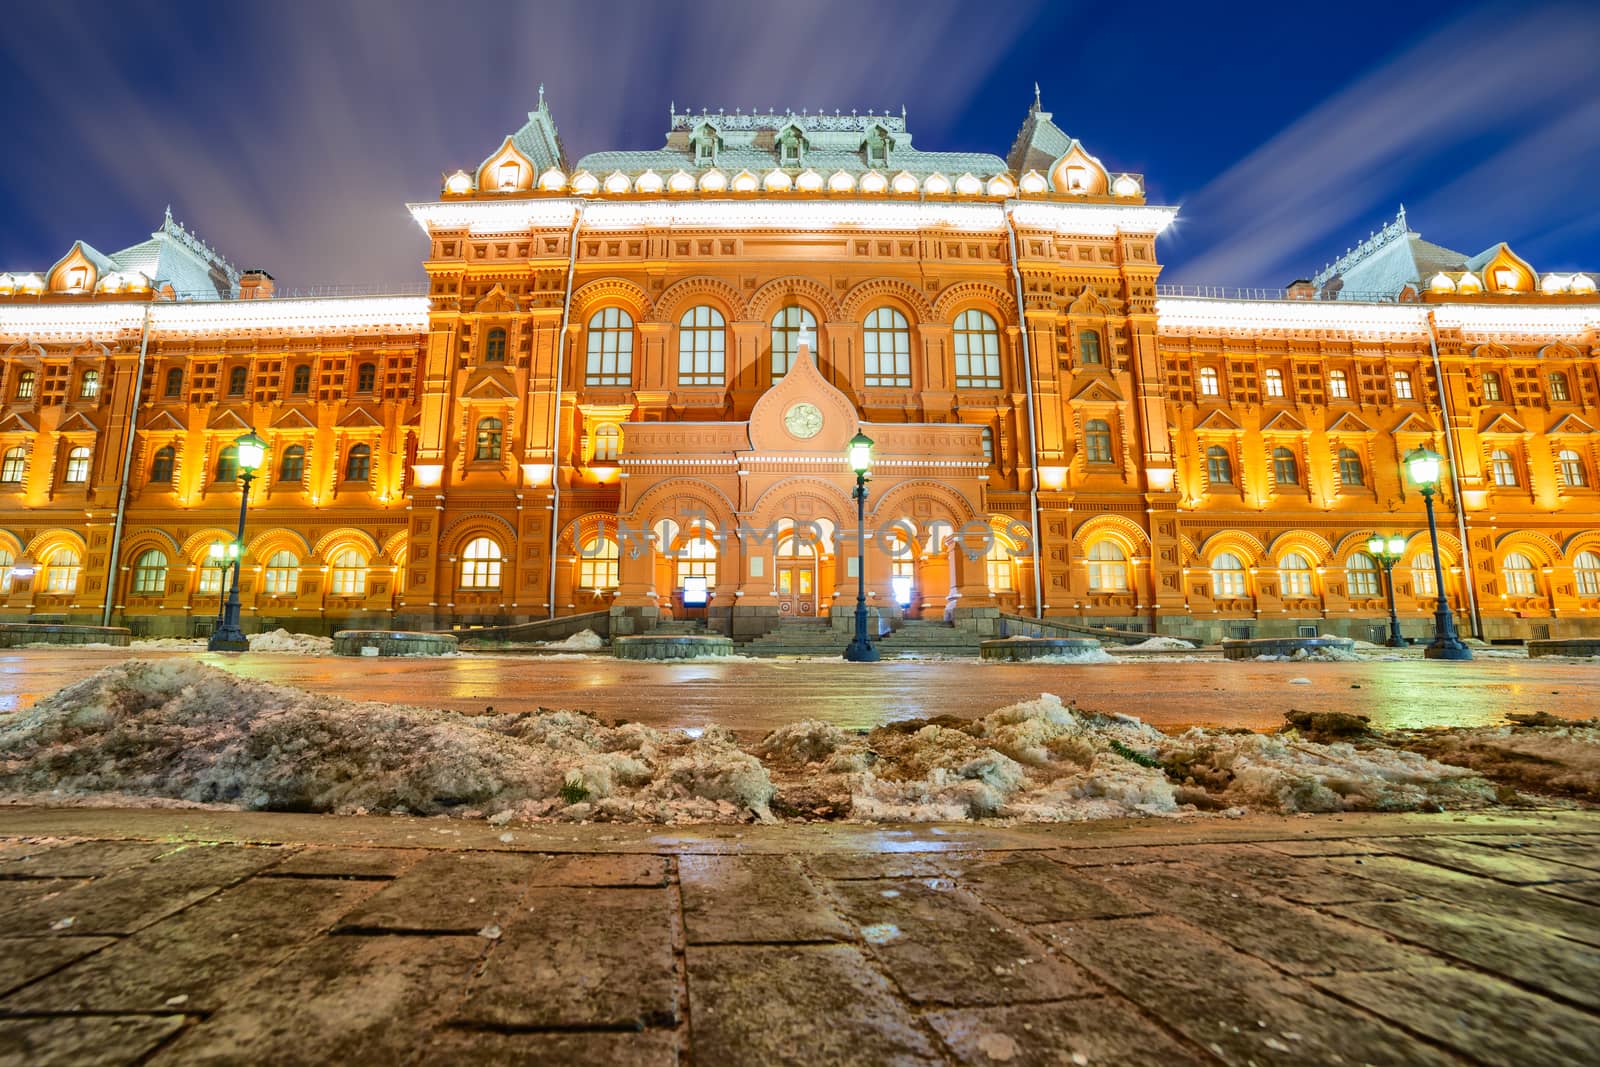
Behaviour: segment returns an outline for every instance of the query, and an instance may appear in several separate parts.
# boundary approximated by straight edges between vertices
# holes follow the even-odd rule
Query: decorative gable
[[[1391,434],[1408,433],[1432,434],[1435,430],[1432,426],[1415,413],[1407,413],[1391,430]]]
[[[1125,399],[1113,381],[1097,378],[1089,382],[1070,398],[1074,404],[1094,403],[1121,403]]]
[[[75,411],[58,425],[57,429],[58,433],[83,433],[98,434],[101,428],[82,411]]]
[[[1101,196],[1107,195],[1109,189],[1107,172],[1101,163],[1086,152],[1078,142],[1074,141],[1071,148],[1051,165],[1050,176],[1051,188],[1056,192],[1078,195]]]
[[[1211,412],[1194,427],[1197,432],[1221,432],[1236,433],[1241,432],[1241,426],[1222,409],[1218,409]]]
[[[291,408],[286,410],[271,425],[273,429],[283,431],[311,431],[316,429],[315,425],[304,413],[297,409]]]
[[[171,432],[180,433],[186,431],[187,427],[167,409],[165,408],[153,412],[146,418],[140,428],[145,433],[166,433]]]
[[[0,434],[25,433],[34,435],[38,432],[37,428],[29,419],[13,411],[0,420]]]
[[[1277,413],[1267,422],[1262,427],[1262,432],[1271,433],[1303,433],[1307,431],[1306,425],[1292,413],[1286,410]]]
[[[1502,436],[1513,435],[1520,436],[1526,434],[1526,428],[1506,414],[1499,414],[1491,417],[1487,423],[1479,430],[1479,434],[1485,436]]]
[[[1596,433],[1595,429],[1577,415],[1569,414],[1561,419],[1545,432],[1550,435],[1584,435]]]
[[[490,291],[478,300],[473,309],[477,313],[500,314],[514,313],[519,310],[518,302],[508,294],[500,284],[496,284]]]
[[[493,371],[486,371],[463,391],[463,396],[476,400],[510,400],[516,396],[515,391],[503,381],[503,372]]]
[[[824,378],[816,366],[809,337],[802,335],[794,361],[787,374],[759,397],[752,408],[748,432],[752,449],[758,452],[808,453],[844,458],[848,442],[860,428],[861,422],[853,401]],[[821,422],[813,426],[811,416],[810,408],[815,408]],[[802,404],[808,407],[795,412]]]
[[[1369,434],[1373,432],[1372,428],[1353,414],[1348,412],[1343,414],[1328,427],[1328,433],[1354,433]]]
[[[480,165],[476,178],[476,186],[480,191],[493,192],[518,192],[530,190],[533,186],[536,176],[536,168],[533,162],[518,149],[512,137],[508,136],[500,148]]]
[[[207,426],[207,430],[218,431],[225,431],[252,432],[253,428],[247,421],[231,408],[223,408],[215,413]]]
[[[361,429],[381,428],[382,423],[367,410],[363,407],[357,406],[344,415],[336,425],[342,428]]]

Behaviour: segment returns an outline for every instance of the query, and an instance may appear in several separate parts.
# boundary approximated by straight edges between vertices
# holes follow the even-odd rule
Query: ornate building
[[[688,616],[743,637],[853,604],[856,548],[844,443],[859,430],[876,440],[865,570],[879,618],[931,617],[987,632],[1001,615],[1040,616],[1208,638],[1316,631],[1375,637],[1386,625],[1382,573],[1364,545],[1374,531],[1408,538],[1394,581],[1406,632],[1428,632],[1434,587],[1421,501],[1400,473],[1400,456],[1425,443],[1449,457],[1440,515],[1448,594],[1465,628],[1491,639],[1600,632],[1600,303],[1590,276],[1541,274],[1501,243],[1470,257],[1422,240],[1403,215],[1308,282],[1237,297],[1160,288],[1157,242],[1176,210],[1145,204],[1142,177],[1109,170],[1034,103],[1007,157],[917,149],[902,115],[673,114],[663,149],[567,158],[541,94],[539,108],[474,170],[450,175],[438,200],[410,206],[429,240],[426,296],[308,299],[275,296],[270,274],[237,270],[168,216],[149,241],[107,256],[80,241],[51,268],[0,273],[0,617],[123,622],[145,633],[209,632],[224,580],[211,546],[232,541],[240,494],[233,440],[253,427],[270,445],[250,502],[241,576],[247,628],[452,627],[601,612],[614,633]]]

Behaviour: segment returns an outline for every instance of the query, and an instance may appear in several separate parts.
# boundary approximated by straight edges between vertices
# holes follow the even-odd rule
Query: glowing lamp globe
[[[872,441],[863,433],[858,432],[849,442],[848,453],[848,459],[851,469],[858,475],[864,475],[870,470]]]
[[[1441,467],[1441,456],[1425,446],[1416,448],[1403,459],[1409,475],[1415,484],[1422,488],[1432,488],[1438,484]]]
[[[239,470],[246,472],[254,472],[262,466],[266,452],[267,442],[251,431],[235,440]]]
[[[1376,555],[1382,555],[1385,545],[1385,539],[1380,535],[1375,535],[1369,538],[1367,545],[1369,553]]]
[[[1403,537],[1391,535],[1388,540],[1388,551],[1390,555],[1397,556],[1403,554],[1406,542]]]

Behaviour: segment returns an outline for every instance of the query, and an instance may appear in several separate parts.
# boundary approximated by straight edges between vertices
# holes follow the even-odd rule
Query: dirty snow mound
[[[561,649],[571,651],[593,651],[605,648],[605,640],[588,628],[557,641],[542,642],[540,648]]]
[[[133,640],[130,644],[131,649],[135,651],[159,651],[174,650],[193,651],[197,650],[202,651],[206,649],[207,642],[205,638],[147,638]]]
[[[280,629],[248,636],[250,652],[264,652],[287,653],[305,655],[322,655],[331,654],[333,640],[329,637],[295,633]]]
[[[1154,636],[1138,643],[1120,646],[1122,651],[1156,651],[1191,650],[1197,646],[1192,642],[1181,639],[1163,636]]]
[[[1395,737],[1394,743],[1439,760],[1472,768],[1498,784],[1529,792],[1573,797],[1600,803],[1600,719],[1553,723],[1544,718],[1535,724],[1465,729],[1408,731]]]

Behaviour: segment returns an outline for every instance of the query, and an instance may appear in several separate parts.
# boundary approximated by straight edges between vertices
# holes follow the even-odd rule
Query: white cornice
[[[112,303],[38,304],[0,304],[0,337],[8,341],[27,339],[78,339],[111,335],[142,328],[145,304],[139,303],[117,302]]]
[[[1437,327],[1442,330],[1456,329],[1467,335],[1498,336],[1506,335],[1573,336],[1600,328],[1600,304],[1559,306],[1522,304],[1489,305],[1440,303],[1431,305]]]
[[[307,334],[345,332],[422,332],[427,329],[429,305],[427,297],[373,297],[328,299],[289,299],[149,304],[125,302],[107,303],[0,305],[0,341],[103,338],[142,329],[148,306],[152,336],[197,336],[245,333]]]
[[[1344,303],[1328,301],[1248,301],[1177,297],[1160,297],[1156,302],[1158,331],[1172,333],[1262,334],[1322,332],[1391,337],[1424,337],[1427,331],[1426,309],[1418,305]]]

